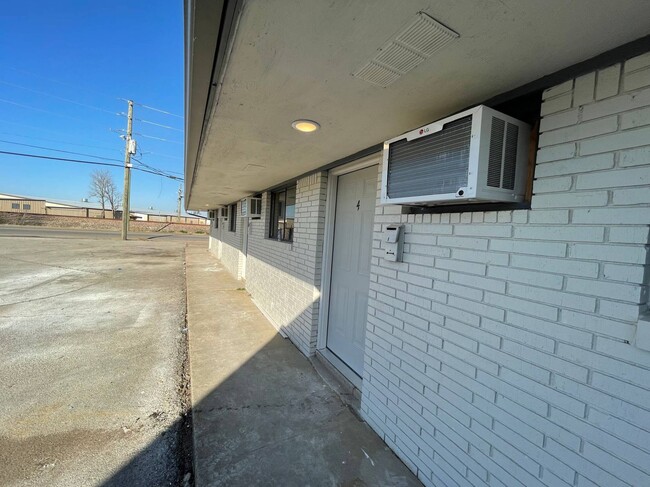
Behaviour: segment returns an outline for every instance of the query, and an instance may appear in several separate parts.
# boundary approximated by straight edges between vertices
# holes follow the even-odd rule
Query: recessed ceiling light
[[[321,127],[317,122],[309,120],[304,119],[300,119],[292,122],[292,127],[296,130],[307,133],[316,131]]]

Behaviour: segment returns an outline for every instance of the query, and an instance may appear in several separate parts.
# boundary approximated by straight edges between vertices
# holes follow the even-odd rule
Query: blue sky
[[[99,161],[95,156],[112,160],[107,162],[123,165],[124,143],[113,130],[126,129],[126,118],[115,113],[126,112],[127,103],[117,98],[134,99],[134,131],[140,153],[136,157],[146,164],[183,177],[183,94],[183,13],[181,0],[91,2],[66,0],[25,0],[21,2],[5,2],[0,17],[0,139],[0,151],[18,152],[84,160]],[[91,174],[94,169],[109,169],[118,185],[122,187],[123,169],[92,166],[0,154],[0,193],[20,194],[78,201],[87,196]],[[175,212],[179,182],[133,170],[132,175],[132,208],[153,208],[167,212]],[[57,152],[18,144],[24,144],[78,153]],[[176,116],[148,109],[142,105],[164,110]]]

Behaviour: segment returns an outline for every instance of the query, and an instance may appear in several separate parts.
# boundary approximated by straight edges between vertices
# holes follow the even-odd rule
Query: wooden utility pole
[[[124,185],[122,211],[122,240],[127,240],[130,215],[130,171],[132,166],[131,161],[131,157],[132,153],[135,153],[135,142],[132,138],[133,104],[133,100],[128,100],[127,129],[125,140],[124,180]]]
[[[183,186],[179,185],[178,193],[178,197],[177,214],[179,224],[181,220],[181,202],[183,197],[182,192],[182,187]]]

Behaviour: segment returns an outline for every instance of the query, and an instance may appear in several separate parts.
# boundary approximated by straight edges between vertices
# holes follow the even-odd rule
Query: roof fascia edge
[[[193,49],[193,39],[196,35],[193,22],[196,15],[194,6],[202,0],[186,0],[185,20],[186,24],[186,91],[186,159],[185,170],[186,189],[185,208],[188,209],[193,185],[200,160],[201,152],[214,109],[218,101],[226,69],[232,48],[244,0],[222,0],[222,5],[219,17],[219,26],[217,38],[214,47],[213,63],[207,96],[203,106],[199,106],[197,112],[202,108],[202,120],[200,134],[196,143],[190,144],[189,137],[190,132],[189,127],[192,106],[189,97],[192,88],[190,81],[192,73]]]

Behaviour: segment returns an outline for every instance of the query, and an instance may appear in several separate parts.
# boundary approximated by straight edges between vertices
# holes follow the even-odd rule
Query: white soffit
[[[459,36],[459,34],[446,27],[423,12],[418,12],[413,20],[382,47],[378,51],[374,58],[353,73],[354,77],[382,87],[388,86],[416,67]]]

